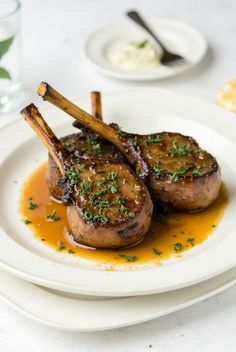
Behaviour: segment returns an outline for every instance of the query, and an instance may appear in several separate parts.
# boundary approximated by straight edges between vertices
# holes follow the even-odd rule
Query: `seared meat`
[[[78,157],[66,150],[46,123],[36,107],[32,104],[22,110],[21,114],[36,132],[48,149],[53,159],[57,165],[62,175],[60,182],[63,189],[63,198],[64,203],[69,204],[68,211],[68,220],[72,234],[76,242],[98,248],[117,248],[127,246],[135,243],[143,237],[149,228],[153,209],[152,202],[148,191],[145,186],[134,173],[128,165],[118,161],[94,161],[90,159]]]
[[[215,158],[207,152],[202,150],[192,138],[175,133],[170,133],[166,132],[144,136],[125,133],[116,125],[110,126],[99,120],[94,118],[74,104],[70,102],[46,83],[42,82],[38,89],[39,95],[69,114],[87,128],[89,128],[108,140],[116,146],[124,155],[130,164],[135,170],[137,175],[146,182],[151,192],[153,199],[157,199],[166,204],[170,204],[176,208],[194,211],[206,208],[215,200],[219,192],[221,180],[220,168]]]
[[[149,170],[148,182],[151,192],[155,199],[179,209],[198,210],[206,208],[216,199],[220,189],[221,179],[220,167],[213,156],[200,148],[197,142],[191,137],[184,136],[177,133],[162,132],[162,133],[138,137],[138,143],[143,159],[147,165]]]
[[[81,132],[65,136],[60,139],[61,143],[63,144],[64,148],[73,153],[78,157],[82,157],[86,159],[99,160],[118,160],[123,161],[123,156],[112,144],[101,138],[91,130],[81,125],[78,121],[74,121],[73,126],[80,129]],[[46,179],[51,196],[56,200],[61,201],[62,195],[62,190],[58,183],[61,177],[61,173],[59,169],[53,159],[49,153],[49,157],[46,174]],[[101,94],[98,92],[91,92],[92,115],[97,118],[101,120],[102,118],[102,109]]]
[[[148,192],[146,188],[128,166],[122,163],[114,162],[98,162],[93,164],[89,161],[84,162],[81,160],[79,164],[75,165],[65,173],[62,179],[65,191],[63,199],[67,202],[73,203],[68,208],[67,213],[71,231],[75,241],[98,248],[103,247],[115,248],[127,246],[133,244],[141,239],[147,231],[150,225],[152,210],[152,203]]]
[[[103,139],[99,138],[99,136],[91,132],[87,131],[69,135],[62,138],[60,140],[65,148],[76,156],[81,157],[85,159],[100,160],[118,160],[122,161],[123,157],[121,153],[110,143]],[[61,173],[59,169],[53,159],[49,153],[49,156],[46,174],[46,179],[48,186],[50,194],[57,200],[61,200],[62,194],[62,188],[57,184],[61,177]]]

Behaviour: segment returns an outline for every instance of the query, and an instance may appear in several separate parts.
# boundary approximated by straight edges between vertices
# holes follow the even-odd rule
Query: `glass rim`
[[[21,4],[19,0],[14,0],[15,4],[15,8],[6,14],[1,16],[0,14],[0,20],[4,19],[13,15],[18,12],[19,9],[20,11],[21,5]]]

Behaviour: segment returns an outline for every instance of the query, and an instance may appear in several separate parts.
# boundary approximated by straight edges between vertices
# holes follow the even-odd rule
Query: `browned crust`
[[[137,174],[144,179],[148,177],[149,182],[149,186],[156,198],[161,199],[158,187],[159,183],[173,183],[172,192],[176,192],[178,186],[180,189],[180,198],[183,198],[183,202],[181,204],[181,208],[189,209],[188,203],[184,199],[188,198],[189,189],[187,187],[194,186],[200,179],[204,188],[207,180],[214,180],[214,175],[216,175],[216,184],[209,182],[214,190],[208,190],[208,206],[219,190],[220,178],[220,168],[215,159],[206,151],[204,155],[209,157],[209,169],[203,167],[202,175],[198,175],[195,169],[194,177],[187,174],[183,169],[178,173],[178,177],[174,179],[174,175],[178,170],[172,172],[172,176],[171,181],[168,169],[160,175],[159,171],[154,173],[153,170],[153,165],[146,153],[143,152],[141,142],[146,138],[161,135],[160,133],[147,136],[134,135],[125,133],[121,134],[115,126],[107,126],[102,122],[91,118],[90,115],[85,112],[62,96],[51,87],[45,83],[41,83],[44,87],[39,90],[39,94],[45,99],[71,115],[83,125],[92,129],[108,140],[116,145],[122,152],[131,165],[134,166]],[[166,137],[177,136],[189,139],[190,143],[196,146],[199,146],[192,138],[179,134],[167,132],[162,132],[162,135]],[[138,142],[136,146],[129,143],[129,139],[131,140],[137,138]],[[173,206],[179,207],[178,201],[172,201]],[[171,191],[169,191],[169,196],[171,201]],[[174,200],[176,198],[174,193],[173,198]],[[198,204],[200,205],[200,198],[199,200]],[[181,168],[187,168],[181,166]],[[204,207],[207,202],[205,202]]]
[[[116,223],[105,225],[101,223],[85,222],[81,217],[78,211],[78,208],[74,206],[68,207],[68,218],[78,215],[82,224],[82,228],[79,233],[77,231],[75,225],[73,228],[73,222],[71,228],[73,235],[75,241],[81,244],[89,245],[93,247],[100,248],[120,248],[134,244],[143,238],[143,237],[148,230],[150,226],[151,220],[151,216],[153,209],[152,202],[149,193],[145,187],[145,203],[140,212],[135,217],[128,220],[122,223]],[[75,232],[79,234],[76,237]],[[93,234],[96,233],[96,236]]]

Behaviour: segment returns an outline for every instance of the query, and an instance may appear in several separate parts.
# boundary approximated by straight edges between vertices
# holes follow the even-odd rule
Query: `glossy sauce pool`
[[[196,245],[200,244],[212,234],[219,223],[222,217],[228,201],[228,197],[226,187],[222,184],[219,196],[212,206],[205,210],[194,214],[179,212],[171,212],[163,217],[154,212],[151,227],[144,239],[141,243],[131,248],[116,250],[93,250],[76,247],[73,243],[67,241],[65,233],[67,233],[68,225],[66,214],[66,207],[51,200],[49,194],[45,180],[45,176],[46,162],[28,178],[22,190],[20,205],[20,215],[23,221],[31,221],[25,225],[31,228],[35,238],[52,247],[56,250],[66,252],[70,255],[78,256],[81,258],[94,261],[99,264],[104,263],[114,266],[122,264],[131,264],[131,261],[135,261],[135,264],[148,263],[160,264],[164,260],[174,256],[178,255]],[[54,221],[47,221],[47,216],[56,211],[56,215],[61,219]],[[30,209],[30,202],[33,203],[33,209]],[[38,206],[34,208],[34,203]]]

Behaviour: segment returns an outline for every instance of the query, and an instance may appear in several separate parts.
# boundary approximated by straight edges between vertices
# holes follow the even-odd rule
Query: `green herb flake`
[[[118,175],[116,174],[118,173],[113,172],[109,172],[107,178],[107,179],[115,181],[113,180],[116,180]]]
[[[155,143],[159,143],[163,141],[163,137],[159,135],[149,135],[146,139],[146,143],[149,144]]]
[[[90,211],[84,210],[82,210],[82,216],[85,221],[97,222],[101,222],[105,224],[109,221],[107,217],[103,214],[96,214]]]
[[[153,170],[156,176],[161,176],[164,172],[165,170],[157,166],[155,166],[154,165]]]
[[[93,151],[94,151],[98,153],[102,152],[101,151],[101,144],[99,143],[95,144],[93,146]]]
[[[123,260],[124,259],[129,262],[133,262],[137,260],[137,256],[132,256],[124,254],[119,254],[119,258],[120,256]]]
[[[92,182],[86,182],[82,181],[81,183],[80,181],[79,187],[76,191],[76,195],[77,194],[81,196],[83,196],[85,191],[90,191],[88,192],[92,191],[92,184],[93,186]]]
[[[180,168],[172,173],[170,177],[170,180],[174,182],[174,181],[178,180],[178,178],[188,171],[188,168],[184,167],[180,167]]]
[[[99,202],[99,198],[98,200],[99,196],[103,195],[108,191],[106,190],[108,189],[105,188],[101,189],[102,190],[96,192],[92,192],[89,196],[89,203],[94,206],[98,205],[100,201]]]
[[[60,220],[60,218],[56,212],[56,210],[54,210],[51,214],[47,216],[47,221],[51,221],[52,222]]]
[[[161,256],[162,252],[158,249],[156,248],[152,248],[153,251],[155,255],[160,256]]]
[[[127,134],[127,133],[123,131],[121,127],[118,127],[117,133],[121,136],[126,136]]]
[[[175,243],[174,245],[174,249],[176,252],[180,252],[183,248],[183,245],[182,244],[178,242],[179,243]]]
[[[34,198],[30,197],[28,199],[29,204],[28,202],[28,209],[33,210],[38,207],[38,204],[32,201],[32,199]]]
[[[187,241],[188,242],[192,245],[190,246],[192,246],[196,245],[194,244],[195,238],[188,238]]]
[[[128,211],[128,208],[126,207],[122,204],[121,203],[119,210],[119,211],[123,213]]]
[[[70,248],[68,250],[69,255],[70,254],[75,254],[76,252],[74,249]]]
[[[137,43],[137,48],[141,49],[146,48],[144,47],[148,44],[148,40],[146,39],[142,41]]]
[[[64,244],[60,239],[57,243],[57,250],[60,251],[64,250],[65,249],[65,245]]]
[[[202,167],[201,165],[197,165],[192,171],[192,175],[196,177],[201,176],[205,173],[201,171]]]
[[[61,179],[62,182],[67,182],[67,187],[69,190],[77,183],[79,179],[80,169],[73,167],[72,167],[68,170],[67,170],[65,174]]]
[[[112,192],[110,193],[115,193],[119,190],[118,189],[117,183],[113,182],[112,183],[107,186],[107,188]]]
[[[27,225],[32,223],[33,222],[28,219],[24,219],[23,221],[25,222],[23,223]]]
[[[137,145],[137,137],[136,136],[133,138],[129,138],[128,140],[128,144],[133,146],[136,147]]]
[[[192,152],[191,146],[188,144],[178,143],[175,139],[172,143],[172,147],[167,148],[168,155],[172,157],[179,157],[186,156],[190,156]]]
[[[99,185],[104,185],[107,181],[106,177],[102,177],[99,182],[101,184]]]

